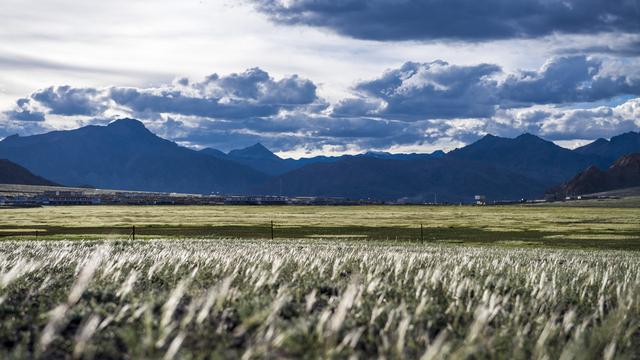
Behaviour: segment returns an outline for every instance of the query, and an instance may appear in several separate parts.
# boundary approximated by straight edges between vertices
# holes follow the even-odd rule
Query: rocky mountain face
[[[558,188],[552,189],[551,193],[559,194],[557,196],[573,196],[614,190],[640,186],[640,152],[628,155],[624,155],[617,160],[606,170],[602,170],[595,166],[591,166],[578,174],[573,178]]]

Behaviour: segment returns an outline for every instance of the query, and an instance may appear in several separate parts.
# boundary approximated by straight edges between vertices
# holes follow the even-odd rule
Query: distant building
[[[229,196],[224,199],[224,204],[231,205],[282,205],[287,204],[287,198],[280,196]]]
[[[474,200],[475,198],[475,204],[478,205],[486,205],[486,196],[484,195],[475,195]]]
[[[45,191],[43,195],[44,199],[43,199],[42,203],[46,205],[52,205],[56,206],[65,205],[96,205],[101,203],[101,201],[98,197],[92,196],[87,195],[82,192],[74,191]]]

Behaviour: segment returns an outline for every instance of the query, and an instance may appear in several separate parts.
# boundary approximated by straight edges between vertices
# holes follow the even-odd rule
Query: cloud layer
[[[622,0],[527,0],[515,1],[493,0],[482,1],[466,0],[348,0],[344,1],[322,0],[253,0],[257,10],[265,14],[276,23],[291,25],[305,25],[330,29],[344,35],[360,39],[388,41],[399,40],[436,40],[451,39],[469,41],[478,41],[519,38],[533,38],[556,34],[590,34],[608,32],[637,33],[640,29],[640,8],[636,1]]]
[[[354,87],[360,98],[347,99],[333,108],[336,115],[348,115],[375,116],[403,120],[471,118],[487,118],[495,115],[497,110],[545,104],[560,104],[601,101],[623,95],[640,95],[640,72],[632,76],[607,69],[607,64],[600,59],[579,55],[549,59],[541,69],[508,74],[501,80],[497,80],[502,71],[498,65],[482,64],[471,66],[456,66],[443,61],[424,63],[407,62],[399,68],[390,70],[377,79],[361,82]]]
[[[388,70],[376,78],[354,84],[352,96],[331,104],[318,96],[318,87],[313,81],[293,75],[276,79],[262,69],[252,68],[240,73],[225,75],[213,74],[197,81],[182,77],[167,85],[145,88],[124,87],[84,88],[53,86],[38,90],[16,102],[15,107],[1,114],[2,137],[16,132],[27,134],[68,126],[70,120],[76,125],[107,122],[120,115],[139,118],[160,135],[185,144],[200,147],[210,146],[225,150],[247,146],[259,141],[276,151],[313,152],[343,152],[369,150],[430,151],[440,147],[447,149],[470,142],[487,133],[508,136],[529,132],[554,140],[591,139],[609,136],[640,128],[640,72],[629,71],[630,63],[623,66],[609,59],[575,55],[552,58],[539,69],[506,73],[496,64],[457,65],[438,60],[424,63],[408,62],[397,68]]]

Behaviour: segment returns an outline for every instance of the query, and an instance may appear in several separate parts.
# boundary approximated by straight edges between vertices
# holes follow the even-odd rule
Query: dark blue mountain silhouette
[[[611,163],[613,154],[639,152],[638,133],[627,133],[607,141],[602,140],[572,151],[530,134],[524,134],[513,139],[488,135],[474,143],[446,154],[439,152],[428,154],[394,154],[379,152],[333,157],[322,156],[299,159],[282,159],[260,144],[226,153],[213,149],[195,151],[160,138],[150,132],[137,120],[123,119],[104,126],[89,126],[69,131],[58,131],[26,137],[11,136],[0,142],[0,158],[6,158],[54,182],[70,186],[88,184],[101,188],[196,193],[222,192],[227,193],[279,194],[307,196],[334,196],[391,200],[433,201],[435,193],[440,201],[470,201],[475,194],[483,194],[492,199],[516,199],[542,196],[545,190],[567,181],[581,170],[593,165],[606,169]]]
[[[441,201],[454,202],[469,202],[475,194],[483,194],[495,199],[517,199],[534,196],[543,192],[546,187],[543,183],[516,173],[492,165],[447,157],[418,160],[398,160],[367,157],[350,157],[331,163],[311,164],[270,180],[267,184],[256,191],[274,193],[282,187],[284,195],[315,196],[327,196],[366,199],[395,200],[401,199],[413,202],[432,201],[436,198]]]
[[[612,162],[624,155],[628,155],[638,151],[640,148],[640,132],[627,132],[613,137],[609,140],[603,139],[602,138],[584,146],[575,149],[574,151],[581,154],[600,157],[606,162]]]
[[[489,164],[512,171],[548,184],[557,184],[566,180],[589,165],[602,165],[603,160],[598,157],[584,155],[559,146],[549,141],[544,140],[531,134],[523,134],[513,139],[487,135],[476,142],[464,147],[450,152],[447,157]]]
[[[443,157],[445,153],[441,151],[436,151],[430,154],[421,154],[417,153],[403,154],[394,154],[386,152],[375,152],[371,151],[357,155],[347,155],[331,157],[325,156],[319,156],[307,158],[293,159],[288,158],[284,159],[276,155],[260,143],[245,148],[233,150],[226,154],[219,150],[211,148],[205,148],[199,152],[221,159],[231,160],[248,166],[266,174],[273,175],[280,175],[307,165],[319,163],[332,163],[344,159],[354,157],[361,157],[400,160],[412,160]]]
[[[14,184],[27,185],[50,186],[57,186],[59,185],[34,174],[25,168],[6,159],[0,159],[0,184]]]
[[[88,184],[101,188],[196,193],[225,192],[242,192],[264,181],[267,176],[257,171],[232,161],[214,158],[180,146],[172,142],[158,137],[146,129],[140,121],[130,119],[116,120],[107,126],[88,126],[68,131],[57,131],[44,134],[25,137],[11,136],[0,142],[0,158],[6,158],[30,169],[36,173],[58,183],[70,186]]]

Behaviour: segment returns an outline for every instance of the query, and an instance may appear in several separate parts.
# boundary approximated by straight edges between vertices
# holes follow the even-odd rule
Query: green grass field
[[[502,206],[496,207],[444,206],[347,206],[342,207],[268,206],[81,206],[77,207],[55,207],[0,210],[0,236],[6,239],[34,239],[37,230],[39,239],[126,239],[135,224],[138,238],[236,238],[269,239],[271,235],[270,222],[274,221],[274,237],[279,239],[320,238],[349,238],[361,241],[449,242],[476,245],[576,247],[615,249],[640,249],[640,208]],[[421,238],[420,224],[424,228]]]

